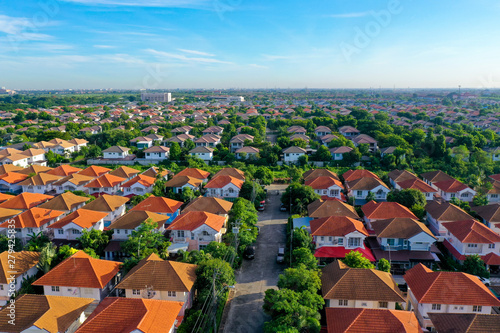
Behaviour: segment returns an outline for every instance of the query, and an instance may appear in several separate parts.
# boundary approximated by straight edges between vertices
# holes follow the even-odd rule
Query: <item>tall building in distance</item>
[[[172,100],[171,93],[141,93],[141,99],[142,101],[153,102],[171,102]]]

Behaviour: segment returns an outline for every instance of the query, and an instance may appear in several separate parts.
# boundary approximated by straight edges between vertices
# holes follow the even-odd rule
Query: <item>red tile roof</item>
[[[44,202],[53,198],[53,196],[41,194],[34,193],[24,192],[0,204],[0,208],[19,209],[27,210],[28,209],[39,205]]]
[[[242,186],[244,182],[243,180],[235,178],[230,176],[225,175],[221,175],[211,179],[204,187],[207,188],[222,188],[227,185],[231,183],[237,187],[241,189]]]
[[[79,172],[79,174],[87,176],[98,177],[111,171],[113,170],[104,167],[96,166],[92,165],[83,170]]]
[[[91,188],[110,188],[120,184],[127,179],[107,174],[105,174],[85,185],[84,186],[84,187]]]
[[[447,230],[463,243],[472,243],[491,244],[500,242],[500,236],[496,233],[483,224],[474,220],[468,219],[470,220],[466,220],[451,222],[446,222],[442,224]]]
[[[130,187],[135,184],[138,183],[146,187],[150,187],[150,186],[154,185],[156,179],[152,177],[147,176],[140,174],[133,178],[122,185],[122,187],[127,188],[125,187]]]
[[[424,193],[433,192],[437,192],[437,191],[426,183],[421,180],[417,178],[413,179],[411,179],[404,181],[398,182],[397,185],[398,185],[403,189],[415,189],[420,191]]]
[[[158,213],[175,213],[183,204],[182,202],[163,197],[150,196],[131,209],[132,211],[136,210],[143,211],[148,211]]]
[[[368,237],[368,233],[361,221],[357,220],[344,216],[331,216],[329,217],[319,218],[310,221],[311,235],[314,236],[344,236],[352,232],[357,231]]]
[[[315,178],[311,178],[311,177],[305,181],[305,185],[308,186],[312,187],[314,189],[327,189],[332,186],[336,185],[342,189],[344,189],[344,187],[342,183],[338,180],[334,178],[326,176],[322,176]]]
[[[225,222],[225,217],[205,212],[194,211],[190,211],[182,214],[175,218],[171,225],[168,226],[167,230],[187,230],[192,231],[202,226],[202,225],[206,225],[218,232],[221,230]]]
[[[81,208],[49,226],[47,228],[61,228],[69,223],[73,223],[85,229],[91,228],[96,223],[101,220],[109,214],[106,212],[94,211]]]
[[[446,181],[443,181],[434,183],[434,185],[440,189],[441,190],[448,193],[454,193],[468,188],[469,187],[462,183],[457,180],[450,180]]]
[[[342,176],[346,182],[351,181],[365,177],[378,178],[380,178],[378,176],[371,172],[367,170],[361,169],[357,170],[350,170],[344,173]]]
[[[23,228],[40,228],[41,226],[51,222],[51,221],[64,213],[65,212],[50,209],[46,209],[34,207],[18,215],[13,218],[15,227],[20,229]],[[0,228],[8,228],[9,224],[9,220],[1,224],[0,223]]]
[[[178,176],[188,176],[193,178],[202,179],[206,179],[208,178],[210,174],[209,172],[194,168],[187,168],[175,175]]]
[[[372,200],[361,207],[362,210],[366,218],[370,219],[385,219],[398,218],[410,218],[418,220],[418,218],[406,207],[398,203],[394,202],[381,202],[377,203]]]

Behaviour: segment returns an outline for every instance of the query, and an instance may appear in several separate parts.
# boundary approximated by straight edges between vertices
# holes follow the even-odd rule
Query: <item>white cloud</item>
[[[248,64],[249,67],[261,69],[268,69],[268,67],[266,66],[255,64]]]
[[[180,8],[197,8],[201,9],[208,8],[212,0],[141,0],[75,0],[60,0],[62,1],[75,3],[92,6],[98,5],[109,6],[118,6],[141,7],[157,7]]]
[[[188,57],[182,54],[176,54],[167,52],[159,51],[152,49],[146,49],[145,51],[159,58],[167,58],[177,60],[182,62],[196,64],[196,63],[201,64],[233,64],[233,63],[212,58],[200,57]]]
[[[39,27],[38,27],[28,19],[23,17],[12,17],[5,15],[0,14],[0,31],[8,35],[9,40],[18,42],[24,40],[34,40],[39,41],[52,39],[53,37],[45,34],[39,33]]]
[[[115,46],[109,45],[93,45],[94,48],[103,49],[110,49],[115,48]]]
[[[216,55],[200,51],[184,49],[177,49],[180,51],[186,53],[198,55],[212,57]]]
[[[364,12],[355,12],[339,14],[335,14],[327,15],[328,17],[337,18],[353,18],[364,17],[370,14],[369,10]]]

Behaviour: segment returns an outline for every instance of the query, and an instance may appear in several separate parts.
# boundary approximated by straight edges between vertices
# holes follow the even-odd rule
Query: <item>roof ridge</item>
[[[477,312],[476,314],[473,314],[473,318],[467,327],[464,333],[465,333],[469,332],[470,328],[471,328],[475,321],[478,317],[478,316]]]
[[[363,313],[364,313],[365,309],[366,308],[357,308],[361,310],[361,312],[360,310],[357,316],[356,314],[356,316],[349,325],[344,332],[347,332],[356,322],[358,318],[360,318]]]

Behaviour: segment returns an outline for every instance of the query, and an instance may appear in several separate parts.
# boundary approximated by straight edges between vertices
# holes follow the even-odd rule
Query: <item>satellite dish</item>
[[[142,291],[141,294],[142,298],[148,299],[152,299],[156,294],[156,293],[153,289],[152,291],[152,287],[148,287]]]

